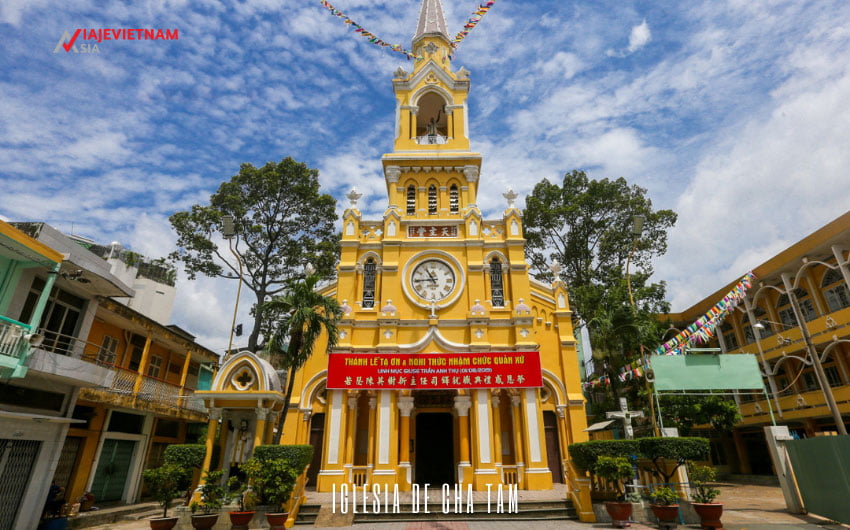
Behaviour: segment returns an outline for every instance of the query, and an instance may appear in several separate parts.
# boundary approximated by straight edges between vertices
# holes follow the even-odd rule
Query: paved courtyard
[[[850,528],[845,525],[831,524],[823,519],[813,516],[788,514],[785,510],[785,505],[780,488],[776,486],[741,484],[725,484],[720,487],[721,491],[718,501],[724,503],[723,523],[726,530],[803,529],[831,528],[836,530]],[[601,523],[590,524],[576,521],[511,521],[511,515],[506,514],[503,521],[384,523],[356,524],[356,528],[388,530],[529,530],[611,528],[611,524]],[[552,500],[563,499],[566,494],[562,485],[551,491],[520,491],[520,500]],[[96,530],[143,530],[150,527],[146,520],[91,527]],[[331,493],[312,493],[308,497],[310,503],[331,503]],[[429,491],[429,503],[434,505],[433,511],[439,510],[440,491]],[[631,528],[638,530],[658,528],[654,525],[634,523]],[[475,502],[486,502],[486,492],[473,492]],[[686,525],[679,528],[699,528],[699,525]],[[411,500],[409,494],[401,500]]]

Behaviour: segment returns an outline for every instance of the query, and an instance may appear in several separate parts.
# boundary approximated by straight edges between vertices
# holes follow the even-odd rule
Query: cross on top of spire
[[[416,31],[413,40],[414,44],[421,38],[429,34],[433,35],[436,34],[444,37],[447,41],[449,40],[448,31],[441,0],[423,0]]]

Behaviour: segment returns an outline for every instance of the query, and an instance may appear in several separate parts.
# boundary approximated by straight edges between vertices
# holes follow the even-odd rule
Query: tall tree
[[[528,257],[537,276],[547,277],[549,263],[553,260],[560,262],[578,317],[586,323],[594,317],[608,287],[624,279],[626,261],[630,262],[630,278],[637,306],[650,311],[663,310],[664,284],[646,284],[652,273],[652,259],[665,253],[667,246],[667,230],[674,225],[677,215],[670,210],[654,210],[645,189],[627,183],[624,178],[593,180],[582,171],[574,170],[565,175],[560,186],[545,179],[536,185],[531,195],[527,197],[524,218]],[[643,231],[636,241],[632,233],[633,218],[639,214],[645,216]]]
[[[281,413],[273,442],[277,446],[281,437],[294,386],[295,374],[307,361],[313,353],[314,347],[323,330],[327,336],[326,351],[330,351],[336,344],[338,339],[337,321],[343,315],[337,300],[316,292],[315,287],[319,277],[314,274],[302,280],[288,282],[286,292],[263,305],[270,313],[282,315],[281,320],[276,326],[267,347],[273,363],[280,368],[287,369],[287,377],[284,407]]]
[[[178,236],[177,250],[170,255],[171,260],[182,262],[191,280],[200,274],[212,277],[239,279],[239,266],[228,250],[219,246],[223,215],[233,215],[235,222],[236,235],[232,244],[242,263],[244,285],[255,294],[255,303],[252,310],[253,324],[248,337],[248,350],[260,350],[270,335],[277,315],[267,313],[262,304],[268,298],[281,293],[287,281],[303,276],[304,266],[309,263],[314,265],[318,274],[324,277],[332,275],[339,252],[339,237],[334,227],[336,201],[331,195],[319,193],[318,171],[288,157],[277,163],[271,162],[259,168],[247,163],[242,165],[238,174],[222,184],[211,197],[208,205],[194,204],[190,210],[177,212],[169,219]]]

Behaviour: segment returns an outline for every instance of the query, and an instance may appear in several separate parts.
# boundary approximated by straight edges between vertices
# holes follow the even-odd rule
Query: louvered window
[[[431,185],[428,190],[428,210],[429,214],[437,214],[437,191],[435,186]]]
[[[407,188],[407,215],[414,215],[416,211],[416,187],[412,185]]]
[[[457,185],[452,185],[450,189],[450,209],[451,213],[458,213],[459,209],[459,197]]]

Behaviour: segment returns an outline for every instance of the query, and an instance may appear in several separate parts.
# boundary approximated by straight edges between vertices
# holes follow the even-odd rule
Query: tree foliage
[[[664,296],[664,284],[645,284],[653,271],[652,258],[665,254],[667,247],[667,230],[673,226],[678,216],[670,210],[654,210],[645,189],[627,183],[623,178],[592,180],[582,171],[574,170],[565,175],[561,185],[551,183],[545,179],[536,185],[532,193],[526,200],[524,219],[527,255],[538,277],[548,277],[548,264],[554,259],[561,264],[578,317],[587,323],[595,316],[597,307],[603,302],[607,287],[625,278],[626,260],[630,262],[631,281],[637,307],[652,312],[658,312]],[[635,240],[632,234],[633,218],[639,214],[646,218],[641,235]]]
[[[281,436],[294,386],[295,374],[309,359],[322,332],[326,331],[328,351],[336,345],[338,338],[337,322],[342,315],[342,311],[336,299],[323,295],[314,289],[320,277],[313,275],[301,280],[288,282],[285,294],[276,297],[261,306],[272,314],[281,315],[281,320],[277,323],[267,348],[274,365],[287,370],[287,385],[284,404],[273,443],[278,444]]]
[[[271,323],[277,320],[275,315],[268,315],[262,305],[265,300],[282,292],[287,281],[302,276],[304,268],[308,263],[313,265],[321,277],[331,276],[338,256],[339,238],[334,227],[336,201],[331,195],[319,193],[318,171],[288,157],[277,163],[270,162],[259,168],[247,163],[242,165],[238,174],[222,184],[210,198],[209,205],[195,204],[187,211],[180,211],[170,217],[171,224],[178,235],[177,250],[170,255],[170,259],[182,263],[191,279],[199,275],[239,279],[239,266],[228,250],[219,246],[222,229],[222,215],[233,215],[235,222],[236,236],[231,242],[242,263],[245,286],[253,292],[256,300],[252,313],[254,320],[248,339],[248,350],[255,351],[265,343],[259,339],[272,334]]]
[[[729,430],[742,419],[735,402],[721,395],[704,396],[678,395],[667,394],[660,397],[659,403],[665,425],[672,425],[678,428],[681,436],[688,436],[695,425],[710,425],[712,429],[718,432]]]

